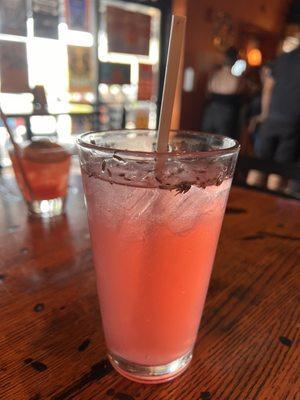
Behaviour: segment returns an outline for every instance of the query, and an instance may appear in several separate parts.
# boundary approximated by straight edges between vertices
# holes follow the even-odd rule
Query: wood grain
[[[299,400],[299,341],[300,325],[299,314],[300,202],[233,187],[223,227],[212,279],[191,367],[178,379],[168,384],[149,386],[132,383],[118,375],[111,367],[106,358],[95,284],[87,223],[79,177],[74,174],[66,216],[47,222],[27,217],[26,209],[17,192],[12,178],[1,177],[0,231],[0,400],[7,400],[91,400],[197,400],[202,399],[225,400]]]

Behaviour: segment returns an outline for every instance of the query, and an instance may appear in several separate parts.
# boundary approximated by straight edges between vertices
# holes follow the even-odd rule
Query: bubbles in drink
[[[134,237],[141,235],[145,235],[149,229],[155,229],[157,224],[164,225],[169,229],[177,233],[182,233],[199,223],[203,217],[208,218],[217,214],[223,215],[225,205],[230,187],[231,180],[225,180],[220,186],[210,186],[204,189],[193,186],[192,185],[186,193],[179,193],[175,190],[170,190],[155,188],[149,188],[147,189],[110,183],[93,177],[88,177],[85,173],[84,178],[85,183],[87,200],[94,205],[90,211],[95,218],[100,218],[102,224],[116,230],[120,229],[123,223],[130,226],[130,234]]]

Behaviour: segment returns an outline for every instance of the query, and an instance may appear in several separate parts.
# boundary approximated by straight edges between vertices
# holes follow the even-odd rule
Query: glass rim
[[[238,141],[227,136],[210,133],[189,130],[171,129],[170,132],[175,132],[183,134],[188,134],[197,137],[197,135],[208,137],[215,137],[223,139],[230,139],[233,143],[233,145],[227,148],[202,151],[192,151],[180,152],[182,151],[160,152],[155,151],[149,152],[114,148],[90,143],[84,140],[87,136],[94,134],[114,134],[118,132],[128,132],[126,133],[134,132],[138,133],[153,132],[157,132],[157,129],[112,129],[108,130],[90,131],[80,134],[76,139],[76,144],[81,147],[89,149],[97,150],[102,152],[123,154],[123,155],[139,157],[196,157],[194,156],[203,157],[207,157],[224,155],[237,153],[241,147]]]
[[[33,150],[38,152],[41,154],[49,154],[61,152],[63,151],[71,155],[74,148],[74,143],[65,142],[60,142],[57,140],[51,140],[47,138],[45,138],[46,139],[53,143],[57,144],[61,147],[58,147],[40,148]],[[33,138],[33,140],[27,140],[20,142],[22,143],[17,143],[18,149],[22,154],[26,149],[25,145],[32,143],[37,142],[41,139],[44,139],[44,138]],[[10,143],[8,150],[14,152],[15,150],[14,146]]]

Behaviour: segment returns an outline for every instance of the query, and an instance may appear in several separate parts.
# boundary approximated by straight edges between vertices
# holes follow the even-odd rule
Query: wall
[[[176,92],[174,103],[172,119],[171,128],[175,130],[180,127],[181,109],[182,94],[181,90],[182,86],[182,79],[184,63],[184,46],[183,46],[181,58],[181,61],[177,83]],[[172,13],[176,15],[186,16],[187,8],[187,0],[173,0],[172,5]]]
[[[189,93],[182,92],[181,120],[180,125],[182,129],[200,129],[201,118],[205,99],[205,94],[206,82],[208,73],[214,65],[220,62],[222,58],[222,54],[213,44],[213,26],[214,16],[218,10],[229,14],[233,25],[233,39],[236,45],[239,29],[247,24],[274,35],[280,35],[283,27],[284,16],[287,0],[253,0],[249,1],[239,0],[188,0],[187,7],[187,16],[188,20],[187,25],[185,53],[185,59],[184,63],[185,67],[193,67],[195,71],[195,83],[194,90]]]

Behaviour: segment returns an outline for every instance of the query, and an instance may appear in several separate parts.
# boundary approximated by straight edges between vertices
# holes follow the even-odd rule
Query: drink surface
[[[55,143],[40,140],[39,142],[33,142],[21,149],[20,153],[22,165],[31,188],[34,199],[31,199],[28,189],[24,183],[23,177],[14,151],[10,150],[10,156],[17,181],[26,201],[35,200],[46,200],[61,197],[65,197],[67,192],[67,186],[70,164],[70,156],[62,147]]]
[[[88,173],[82,169],[87,203],[90,229],[104,331],[109,352],[132,362],[145,365],[160,365],[168,363],[189,352],[194,344],[205,300],[224,212],[232,179],[225,179],[221,184],[208,186],[204,188],[192,186],[185,192],[155,188],[142,188],[107,182]]]

